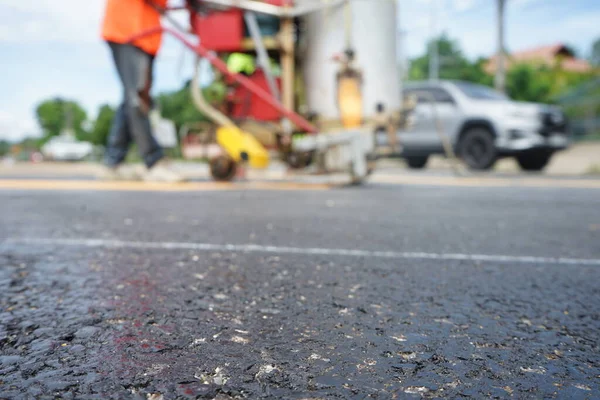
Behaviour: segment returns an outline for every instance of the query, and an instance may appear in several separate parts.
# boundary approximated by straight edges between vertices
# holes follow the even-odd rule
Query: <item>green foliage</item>
[[[42,102],[37,106],[36,111],[37,120],[43,131],[45,140],[58,135],[65,129],[71,127],[74,131],[77,138],[84,140],[87,134],[83,128],[83,124],[87,117],[87,113],[77,102],[66,100],[59,98],[54,98]]]
[[[507,74],[507,93],[512,99],[520,101],[534,101],[549,102],[552,89],[552,83],[544,76],[542,80],[542,75],[538,68],[526,64],[522,64],[511,67]]]
[[[511,66],[507,73],[507,94],[515,100],[535,102],[554,103],[561,94],[593,78],[593,73],[580,73],[565,71],[558,66],[552,67],[527,64],[519,64]],[[482,58],[472,62],[464,56],[457,41],[451,39],[444,35],[436,40],[440,62],[440,79],[451,80],[464,80],[489,86],[493,86],[494,77],[485,72],[484,67],[486,60]],[[429,76],[429,51],[424,55],[413,60],[409,73],[409,80],[426,80]],[[600,63],[600,38],[594,45],[594,52],[598,63]],[[430,41],[428,48],[432,45]]]
[[[162,94],[158,96],[158,104],[160,105],[161,113],[163,117],[174,121],[178,130],[184,123],[189,123],[207,121],[207,119],[194,105],[191,100],[189,88],[190,82],[187,82],[181,90]],[[221,82],[215,82],[202,91],[207,101],[217,108],[224,101],[226,93],[226,86]]]
[[[102,105],[99,110],[98,115],[91,131],[87,139],[87,140],[96,145],[106,145],[112,124],[115,113],[115,110],[111,106],[107,105]]]
[[[507,75],[507,91],[510,97],[516,100],[547,103],[555,103],[560,95],[573,88],[593,78],[593,74],[589,73],[588,74],[565,71],[558,66],[552,68],[545,66],[537,66],[525,64],[517,64],[510,68]]]
[[[18,146],[20,148],[25,151],[39,151],[42,146],[45,142],[45,138],[41,137],[43,138],[26,138],[21,141]]]
[[[457,41],[449,39],[444,33],[440,38],[435,40],[438,48],[440,69],[440,79],[453,80],[461,80],[484,84],[491,84],[492,80],[483,70],[484,59],[480,59],[473,63],[468,60],[463,54]],[[422,56],[417,58],[412,61],[409,73],[409,80],[426,80],[429,76],[429,66],[430,56],[428,51]],[[428,42],[429,49],[433,42]]]
[[[4,140],[0,140],[0,156],[3,156],[9,153],[11,148],[11,144],[8,141]]]
[[[600,139],[600,129],[597,121],[600,114],[600,78],[596,78],[575,87],[559,97],[558,101],[562,108],[570,119],[575,138],[586,140],[596,140]]]

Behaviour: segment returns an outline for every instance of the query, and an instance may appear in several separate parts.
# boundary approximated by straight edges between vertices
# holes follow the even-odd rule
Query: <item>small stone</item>
[[[37,337],[48,337],[52,335],[54,331],[54,329],[50,328],[37,328],[33,333],[34,336]]]
[[[36,375],[36,379],[38,379],[42,381],[45,381],[56,380],[61,377],[64,376],[66,371],[62,370],[48,370],[46,369],[41,372],[37,374]]]
[[[259,310],[262,314],[275,315],[282,313],[280,312],[282,311],[277,309],[271,308],[264,308]]]
[[[54,343],[50,340],[37,340],[33,342],[32,342],[30,346],[30,350],[34,352],[48,351],[48,350],[52,349]]]
[[[87,339],[95,335],[100,332],[100,328],[90,326],[79,329],[76,333],[75,331],[75,337],[79,338],[80,339]]]
[[[14,399],[22,397],[22,393],[17,391],[2,391],[4,392],[0,392],[0,399]]]
[[[575,384],[574,386],[579,389],[586,391],[590,391],[592,390],[589,386],[581,384]]]
[[[43,388],[40,388],[42,387],[36,385],[34,386],[32,385],[27,389],[29,394],[33,396],[35,398],[39,398],[44,392]]]
[[[405,389],[405,393],[410,394],[423,394],[429,392],[429,389],[426,387],[411,386]]]
[[[38,362],[32,361],[34,362],[30,362],[22,364],[21,365],[21,372],[24,378],[28,379],[27,378],[35,375],[45,367],[45,364],[42,362]]]
[[[328,358],[326,358],[316,353],[313,353],[309,358],[309,360],[320,360],[326,362],[330,362],[330,359]]]
[[[87,385],[98,382],[102,377],[99,374],[92,372],[89,373],[88,372],[84,379],[84,383]]]
[[[72,353],[80,353],[86,350],[84,346],[77,344],[79,345],[75,345],[69,348]]]
[[[0,365],[7,366],[16,364],[20,362],[21,358],[20,356],[0,356]]]
[[[64,381],[55,381],[53,382],[49,382],[45,383],[45,384],[50,391],[62,391],[70,387],[75,386],[76,386],[76,383]]]
[[[57,359],[48,359],[44,361],[44,365],[48,367],[58,369],[62,367],[62,366],[61,362]]]
[[[241,336],[234,336],[230,339],[235,343],[242,344],[247,344],[249,343],[249,339],[245,338]]]
[[[26,331],[30,331],[30,332],[35,330],[40,327],[39,326],[39,325],[31,321],[25,321],[20,324],[20,325],[22,329]]]

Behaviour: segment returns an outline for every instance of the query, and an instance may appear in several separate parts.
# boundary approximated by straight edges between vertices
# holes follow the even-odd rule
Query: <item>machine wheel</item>
[[[285,161],[291,168],[296,169],[302,169],[307,167],[312,163],[314,154],[312,152],[296,153],[292,152],[285,155]]]
[[[552,152],[540,150],[525,152],[516,156],[517,161],[522,170],[527,171],[541,171],[546,167],[550,160],[552,156]]]
[[[211,175],[215,180],[220,181],[230,181],[234,178],[236,174],[237,168],[236,162],[226,155],[222,155],[215,158],[210,161],[210,169]]]
[[[421,169],[425,167],[428,161],[428,156],[414,156],[412,157],[407,157],[406,160],[407,165],[412,169]]]
[[[476,170],[488,170],[494,165],[497,159],[497,151],[495,147],[493,134],[487,128],[481,127],[474,127],[465,132],[460,141],[458,151],[460,156],[469,168]]]

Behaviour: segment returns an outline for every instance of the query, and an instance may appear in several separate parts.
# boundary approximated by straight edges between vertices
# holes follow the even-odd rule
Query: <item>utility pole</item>
[[[397,55],[400,73],[400,78],[403,80],[407,78],[409,69],[410,69],[409,65],[408,54],[406,47],[406,42],[405,38],[408,32],[399,28],[397,36],[398,40],[398,46],[397,44],[398,50]]]
[[[506,0],[497,0],[497,49],[497,56],[495,80],[495,85],[496,89],[502,92],[505,92],[506,80],[505,51],[504,36],[505,10]]]
[[[402,20],[402,16],[400,6],[400,0],[396,0],[396,6],[397,32],[396,39],[397,39],[396,54],[399,68],[398,69],[400,78],[402,81],[406,79],[408,70],[408,59],[407,55],[408,53],[405,46],[405,38],[407,31],[403,29]]]
[[[431,29],[431,39],[430,43],[429,56],[429,80],[439,80],[439,62],[438,35],[437,21],[438,5],[439,4],[437,0],[431,0],[431,13],[430,17]]]

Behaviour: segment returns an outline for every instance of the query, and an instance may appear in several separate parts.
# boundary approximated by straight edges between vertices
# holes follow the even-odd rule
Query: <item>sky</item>
[[[120,89],[107,46],[100,40],[100,27],[105,0],[0,0],[0,89],[0,139],[17,140],[27,136],[39,135],[40,131],[35,120],[35,107],[42,100],[58,96],[76,100],[85,107],[92,119],[101,104],[116,105],[120,99]],[[459,41],[465,54],[471,58],[491,55],[495,50],[495,0],[399,0],[399,25],[402,32],[402,54],[411,58],[424,53],[427,40],[436,32],[446,32],[450,37]],[[600,0],[508,0],[507,13],[506,39],[508,50],[513,51],[561,42],[572,46],[586,57],[594,40],[600,36]],[[178,89],[190,77],[192,57],[174,39],[166,39],[158,58],[155,75],[155,92]]]

